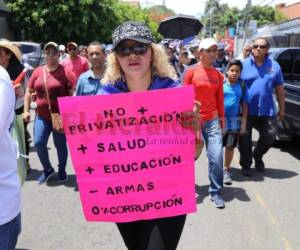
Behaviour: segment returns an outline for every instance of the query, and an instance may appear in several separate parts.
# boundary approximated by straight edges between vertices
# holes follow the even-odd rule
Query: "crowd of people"
[[[91,42],[87,47],[78,45],[74,42],[68,42],[66,47],[49,41],[44,47],[45,64],[36,68],[28,80],[25,74],[17,84],[12,84],[24,71],[20,49],[8,41],[0,41],[0,189],[0,250],[10,250],[15,248],[21,224],[20,183],[17,174],[17,151],[16,146],[10,135],[13,124],[14,116],[22,114],[24,121],[24,133],[26,141],[25,157],[29,154],[29,136],[26,127],[31,120],[30,105],[32,101],[36,101],[33,135],[34,146],[43,169],[43,173],[37,180],[39,184],[46,183],[55,176],[55,169],[50,161],[47,146],[51,132],[57,153],[58,161],[57,182],[68,182],[66,168],[68,153],[65,134],[54,125],[55,114],[59,113],[57,97],[123,93],[177,87],[184,85],[193,85],[195,92],[195,109],[188,113],[194,122],[183,122],[183,126],[190,126],[194,131],[197,139],[195,160],[199,157],[203,143],[206,148],[210,184],[209,193],[212,204],[218,208],[225,208],[225,203],[222,196],[223,184],[232,185],[231,167],[235,147],[239,144],[241,173],[249,178],[254,173],[250,170],[253,158],[257,172],[265,172],[263,157],[270,147],[275,138],[275,121],[284,119],[284,102],[283,79],[280,67],[277,63],[268,57],[269,44],[267,39],[260,37],[244,47],[242,59],[226,58],[224,45],[211,38],[204,38],[199,44],[188,49],[181,45],[176,50],[169,43],[155,44],[150,29],[143,23],[131,21],[119,25],[112,35],[113,43],[109,54],[100,42]],[[154,239],[150,237],[154,227],[158,228],[164,249],[176,249],[185,223],[186,215],[116,224],[128,249],[147,249]],[[259,131],[259,140],[252,151],[252,127]],[[275,89],[280,109],[275,111],[272,94]],[[197,136],[200,132],[203,142]],[[30,171],[29,162],[26,170]]]

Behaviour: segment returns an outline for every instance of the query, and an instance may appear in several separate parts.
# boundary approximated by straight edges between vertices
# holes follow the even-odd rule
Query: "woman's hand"
[[[197,133],[200,129],[200,124],[201,118],[199,112],[201,103],[197,101],[194,101],[194,105],[193,110],[192,112],[187,112],[183,113],[182,118],[182,123],[181,123],[183,127],[187,128],[191,128]]]
[[[195,155],[195,160],[198,159],[202,151],[204,143],[201,137],[201,117],[199,112],[200,108],[200,102],[195,101],[194,103],[194,107],[192,112],[187,112],[183,113],[182,118],[182,126],[186,128],[190,128],[194,130],[195,134],[195,148],[196,146]]]
[[[18,84],[14,85],[15,96],[16,94],[17,98],[21,93],[21,88],[22,88],[21,84]]]
[[[23,115],[23,120],[27,123],[29,123],[31,119],[30,113],[28,112],[24,112]]]
[[[191,111],[193,112],[186,112],[182,114],[182,118],[181,125],[185,128],[189,128],[193,129],[195,133],[199,131],[200,129],[200,114],[197,112]]]

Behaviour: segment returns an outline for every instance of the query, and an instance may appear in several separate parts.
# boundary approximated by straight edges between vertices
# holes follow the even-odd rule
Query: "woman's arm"
[[[24,107],[23,118],[25,122],[29,123],[31,118],[30,115],[30,108],[31,98],[31,94],[34,93],[34,89],[27,88],[25,93],[24,100]]]

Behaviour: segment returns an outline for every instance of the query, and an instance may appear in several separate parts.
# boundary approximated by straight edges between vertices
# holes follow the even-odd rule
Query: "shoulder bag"
[[[52,126],[55,131],[63,133],[64,132],[62,122],[61,117],[59,113],[52,112],[51,105],[50,101],[48,88],[47,83],[47,77],[46,66],[44,66],[43,71],[43,79],[45,90],[46,95],[48,103],[50,115],[51,115]]]

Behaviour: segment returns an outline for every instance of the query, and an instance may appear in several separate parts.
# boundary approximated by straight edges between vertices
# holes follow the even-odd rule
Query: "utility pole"
[[[210,29],[209,36],[212,37],[212,33],[213,19],[212,21],[213,17],[213,13],[215,6],[214,7],[215,3],[215,0],[211,0],[210,5],[210,10],[209,8],[210,15],[209,19],[210,23],[209,22]]]
[[[165,0],[163,0],[163,1],[162,5],[166,7],[166,5]]]
[[[249,20],[249,12],[251,8],[251,0],[247,0],[247,3],[244,10],[244,15],[243,20],[237,22],[237,32],[238,32],[235,37],[234,46],[234,55],[237,56],[242,51],[242,47],[243,47],[246,41],[246,33]],[[242,28],[244,30],[241,32]]]
[[[244,19],[243,28],[244,26],[243,38],[244,44],[246,39],[246,34],[247,28],[245,27],[248,27],[249,17],[249,13],[251,6],[251,0],[247,0],[247,3],[245,7],[245,12]]]

